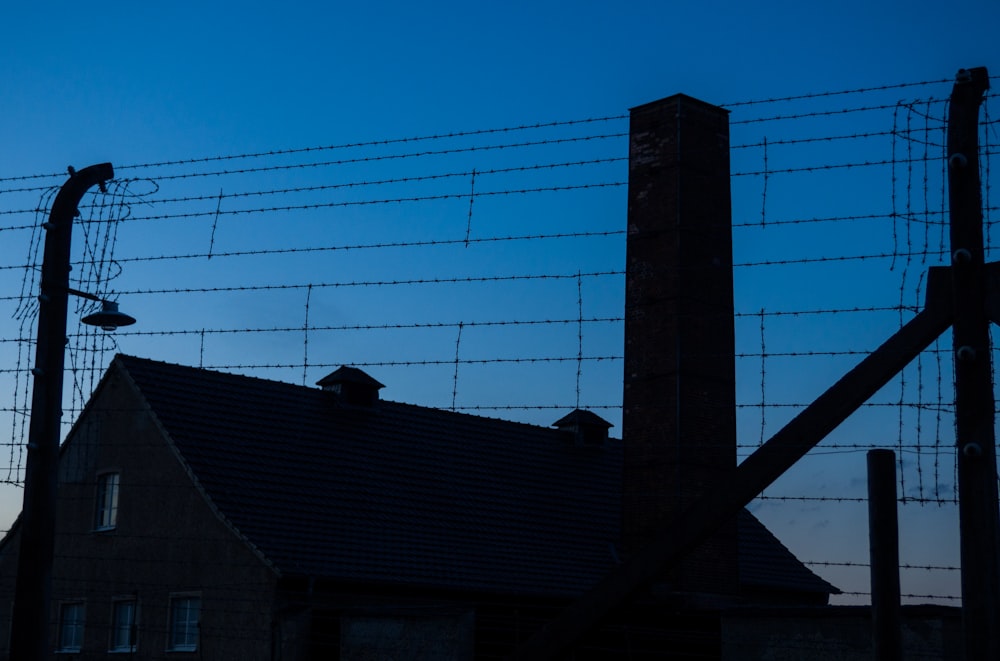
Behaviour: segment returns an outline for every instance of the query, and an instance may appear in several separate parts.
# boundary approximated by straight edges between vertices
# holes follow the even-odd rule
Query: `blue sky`
[[[5,7],[0,25],[2,100],[0,179],[61,171],[108,160],[116,166],[400,138],[621,115],[630,107],[680,92],[717,104],[952,78],[959,67],[984,66],[1000,73],[995,44],[1000,4],[983,1],[954,3],[949,7],[925,1],[821,4],[796,2],[358,3],[166,3],[155,8],[114,1],[93,5],[59,2]],[[899,269],[879,289],[863,278],[886,276],[885,267],[833,276],[737,272],[737,311],[899,303]],[[758,512],[797,553],[814,558],[825,546],[827,559],[864,557],[864,506],[838,510],[765,500]],[[476,199],[475,227],[481,236],[574,226],[589,217],[599,229],[624,225],[623,192],[619,188],[597,198],[575,199],[567,206],[526,198],[501,204]],[[884,210],[886,180],[866,181],[862,172],[857,178],[829,179],[796,192],[796,182],[772,181],[767,203],[769,215],[845,213],[845,197],[856,196],[858,208]],[[490,253],[391,254],[377,274],[394,279],[446,260],[453,272],[468,273],[487,265],[513,272],[577,269],[545,252],[528,248]],[[439,220],[448,213],[461,222],[468,201],[422,209],[380,207],[377,218],[401,223],[330,239],[328,243],[380,241],[410,230],[415,237],[462,229]],[[873,348],[899,318],[853,324],[849,315],[842,324],[803,331],[768,322],[768,351],[859,337],[851,346]],[[205,250],[211,228],[206,222],[147,228],[121,239],[125,256]],[[228,275],[234,282],[282,283],[332,280],[367,265],[364,253],[336,261],[337,277],[305,273],[304,261],[235,261]],[[808,232],[737,237],[741,259],[817,251],[851,251],[850,236]],[[801,494],[806,484],[825,485],[826,497],[863,491],[863,452],[833,465],[829,454],[811,458],[786,491]],[[531,293],[497,288],[490,303],[509,316],[533,313],[565,317],[576,314],[575,281]],[[940,540],[954,539],[953,510],[920,510],[904,533],[918,562],[953,562],[955,545],[917,534],[925,525]],[[844,369],[841,363],[811,365],[804,386],[772,361],[766,385],[770,399],[781,402],[816,394]],[[197,362],[199,352],[221,356],[223,343],[209,339],[203,347],[183,336],[118,342],[121,350],[177,362]],[[263,220],[236,233],[225,217],[218,227],[219,247],[309,245],[310,240]],[[477,315],[450,292],[389,303],[408,321],[469,319]],[[117,287],[133,290],[207,278],[198,266],[180,262],[156,268],[143,262],[127,267]],[[264,326],[243,299],[235,295],[221,300],[187,295],[187,310],[223,319],[208,326]],[[317,288],[310,323],[373,323],[360,299],[330,296]],[[310,351],[316,361],[393,354],[400,340],[355,335],[333,350],[314,339]],[[393,383],[387,397],[447,406],[453,385],[446,367],[431,382]],[[134,295],[122,307],[139,316],[144,328],[186,328],[162,297]],[[614,315],[616,281],[593,278],[583,288],[589,316]],[[760,181],[733,180],[736,221],[761,214]],[[283,346],[251,340],[229,349],[263,362],[284,360]],[[520,339],[493,340],[490,332],[466,329],[461,341],[472,356]],[[848,433],[881,440],[896,433],[895,421],[860,419]],[[762,422],[746,413],[741,433],[752,436],[776,432],[784,415],[779,409]],[[613,265],[622,247],[595,243],[582,248],[597,269]],[[11,233],[3,238],[4,265],[20,263],[27,250],[25,233]],[[276,319],[290,311],[300,325],[305,293],[299,290],[295,298],[265,301]],[[752,358],[741,363],[742,400],[759,397],[760,381]],[[426,339],[427,356],[454,354],[454,330]],[[530,385],[568,392],[573,379],[542,370]],[[743,348],[760,347],[754,318],[742,318]],[[613,363],[590,366],[583,379],[607,381],[618,366]],[[740,161],[734,153],[734,169],[755,169],[759,153]],[[819,164],[847,157],[842,152],[817,153],[810,155]],[[470,366],[460,382],[475,390],[478,372]],[[609,165],[597,180],[621,178],[621,166]],[[212,181],[190,194],[215,195],[222,185]],[[622,141],[598,150],[600,156],[622,155]],[[620,341],[613,332],[595,341],[602,350]],[[753,107],[734,106],[733,122],[753,114]],[[313,180],[284,174],[275,177],[292,186]],[[3,522],[17,509],[17,495],[8,497]],[[559,416],[544,411],[531,421],[546,424]],[[266,376],[298,381],[300,370]],[[351,218],[366,228],[373,217],[360,212]],[[906,294],[911,300],[919,268],[912,272]],[[359,169],[358,179],[390,175]],[[621,120],[607,123],[609,132],[627,128]],[[574,220],[561,225],[551,219],[568,213]],[[887,94],[891,102],[908,94],[902,91]],[[510,379],[492,373],[481,382]],[[182,194],[168,187],[160,197]],[[858,130],[847,118],[843,130]]]
[[[50,171],[54,162],[135,162],[216,152],[231,153],[320,143],[345,136],[388,137],[610,114],[679,91],[716,103],[950,77],[959,66],[989,65],[998,9],[989,1],[955,3],[948,10],[933,2],[848,2],[824,4],[792,2],[492,3],[288,2],[278,8],[272,3],[159,3],[154,7],[112,1],[93,6],[78,3],[12,4],[4,9],[0,65],[4,82],[4,121],[0,134],[5,153],[0,174]]]

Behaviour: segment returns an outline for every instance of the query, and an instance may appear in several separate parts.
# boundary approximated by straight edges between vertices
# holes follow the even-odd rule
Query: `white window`
[[[112,602],[112,624],[109,651],[116,652],[134,652],[136,648],[136,621],[137,607],[135,599],[123,599]]]
[[[117,522],[119,487],[119,473],[107,473],[98,476],[95,524],[95,530],[106,530],[115,529]]]
[[[58,643],[58,652],[79,652],[82,646],[85,621],[85,610],[83,602],[69,602],[60,604]]]
[[[200,597],[188,595],[180,595],[171,597],[170,616],[170,624],[168,650],[173,651],[195,651],[198,645],[200,618]]]

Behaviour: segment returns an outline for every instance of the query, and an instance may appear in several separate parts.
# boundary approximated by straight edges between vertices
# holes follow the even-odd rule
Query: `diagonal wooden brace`
[[[659,538],[612,571],[587,593],[560,613],[515,652],[515,659],[550,659],[560,654],[638,590],[668,571],[709,537],[722,525],[736,516],[751,500],[783,474],[941,335],[952,324],[953,314],[950,267],[933,267],[929,269],[925,308],[806,408],[739,465],[731,482],[705,496],[677,519]]]

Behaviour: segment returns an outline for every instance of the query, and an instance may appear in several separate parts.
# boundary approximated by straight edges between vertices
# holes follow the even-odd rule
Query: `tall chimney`
[[[631,110],[626,289],[623,437],[625,443],[622,548],[627,554],[667,531],[673,520],[704,492],[725,487],[736,467],[735,359],[728,111],[681,94],[635,108]],[[675,591],[735,593],[738,579],[736,521],[712,538],[667,579]]]

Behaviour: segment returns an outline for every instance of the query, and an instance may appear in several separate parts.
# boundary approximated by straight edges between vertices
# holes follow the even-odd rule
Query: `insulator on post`
[[[982,448],[978,443],[974,442],[966,443],[962,448],[962,454],[968,458],[977,458],[981,457],[983,453]]]
[[[965,362],[974,360],[976,357],[976,350],[972,346],[964,345],[959,347],[956,353],[958,360]]]

